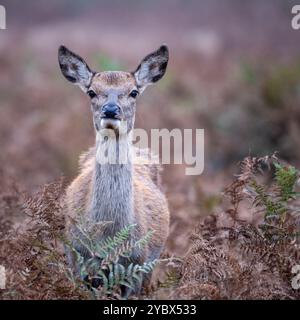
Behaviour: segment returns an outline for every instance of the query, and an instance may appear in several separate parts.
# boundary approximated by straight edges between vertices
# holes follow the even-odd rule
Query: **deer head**
[[[167,67],[169,55],[167,46],[163,45],[156,51],[151,53],[144,58],[134,72],[113,71],[97,72],[92,71],[84,60],[79,56],[68,49],[64,46],[60,46],[58,53],[59,64],[62,72],[66,79],[80,87],[91,99],[91,109],[93,113],[93,120],[96,131],[101,131],[101,129],[112,129],[119,132],[122,123],[126,123],[127,133],[130,132],[134,125],[137,98],[144,90],[147,86],[156,82],[162,78],[165,73]]]

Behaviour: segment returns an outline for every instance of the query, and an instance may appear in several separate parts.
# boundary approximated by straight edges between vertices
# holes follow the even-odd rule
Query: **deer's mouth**
[[[101,117],[100,125],[102,129],[111,129],[115,130],[119,129],[121,121],[120,119],[114,118],[109,118],[103,117],[102,119]]]

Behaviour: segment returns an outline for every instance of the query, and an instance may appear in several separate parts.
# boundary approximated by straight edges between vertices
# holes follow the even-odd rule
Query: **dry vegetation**
[[[197,299],[299,299],[299,291],[292,288],[292,267],[299,263],[299,242],[300,226],[298,193],[296,189],[300,172],[293,167],[282,163],[274,156],[259,158],[245,158],[241,165],[241,172],[236,179],[225,191],[225,197],[229,195],[230,205],[228,210],[199,219],[198,226],[191,235],[188,253],[183,257],[171,257],[166,254],[159,264],[151,288],[145,288],[144,295],[138,298]],[[6,267],[8,276],[7,289],[1,292],[1,299],[88,299],[92,298],[111,299],[121,298],[119,284],[114,278],[112,290],[103,290],[103,284],[96,290],[88,289],[86,285],[71,272],[66,261],[63,248],[64,243],[64,218],[61,203],[63,196],[63,182],[59,181],[45,186],[33,197],[22,200],[21,195],[12,184],[8,183],[7,189],[2,191],[1,207],[9,210],[10,214],[1,215],[0,263]],[[107,256],[107,265],[114,265],[114,270],[119,257],[130,249],[126,244],[125,248],[114,251],[114,257]],[[245,201],[248,205],[248,211],[252,213],[245,220],[241,216],[240,209]],[[13,226],[14,215],[27,217],[20,227]],[[20,205],[11,207],[12,203]],[[116,277],[116,273],[112,273],[112,277]]]
[[[295,190],[299,172],[291,166],[280,164],[275,156],[262,158],[245,158],[241,165],[241,171],[236,180],[225,190],[225,196],[229,196],[231,205],[226,211],[208,216],[201,221],[191,237],[191,247],[177,270],[177,284],[172,289],[170,298],[205,299],[299,299],[299,291],[292,288],[291,283],[293,276],[291,268],[299,263],[299,203],[298,194]],[[246,219],[242,217],[239,209],[245,201],[247,205],[249,214]],[[269,169],[268,173],[262,171],[266,165]],[[174,281],[174,273],[170,274]],[[270,174],[274,177],[266,177]]]

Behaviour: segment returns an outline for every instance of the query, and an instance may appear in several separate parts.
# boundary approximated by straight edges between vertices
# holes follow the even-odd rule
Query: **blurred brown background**
[[[172,232],[168,248],[177,253],[183,253],[186,244],[178,234],[186,239],[199,216],[218,210],[222,191],[235,172],[237,162],[247,155],[263,155],[278,151],[280,156],[295,165],[300,165],[299,139],[300,135],[300,32],[291,28],[291,9],[296,1],[282,0],[221,0],[200,1],[192,0],[161,1],[155,0],[107,1],[85,0],[23,1],[10,0],[1,2],[7,9],[7,30],[0,30],[0,162],[2,173],[11,176],[26,190],[31,192],[41,185],[65,175],[69,181],[76,175],[78,156],[95,142],[88,97],[62,78],[57,61],[57,48],[62,43],[85,58],[94,70],[134,70],[142,58],[163,43],[169,44],[171,58],[167,74],[162,81],[147,90],[139,101],[136,128],[205,128],[205,170],[203,175],[195,177],[184,176],[184,166],[170,165],[164,167],[164,183],[170,203],[172,215]]]

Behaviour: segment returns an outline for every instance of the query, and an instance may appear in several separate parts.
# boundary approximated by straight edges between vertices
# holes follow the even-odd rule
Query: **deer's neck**
[[[91,217],[95,222],[104,221],[112,221],[111,227],[113,231],[117,231],[129,224],[135,223],[133,212],[133,183],[132,172],[133,170],[131,158],[131,142],[128,136],[115,139],[107,136],[107,139],[97,137],[96,146],[96,156],[91,206]]]

